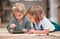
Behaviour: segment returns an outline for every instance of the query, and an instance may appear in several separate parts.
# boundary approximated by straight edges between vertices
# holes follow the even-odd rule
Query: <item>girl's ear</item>
[[[44,17],[45,16],[41,14],[40,19],[42,20]]]

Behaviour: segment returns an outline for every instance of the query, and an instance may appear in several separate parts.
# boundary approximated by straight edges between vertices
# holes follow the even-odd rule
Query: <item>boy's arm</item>
[[[27,23],[25,27],[25,28],[28,32],[31,28],[30,22],[27,22]]]
[[[10,27],[8,22],[6,29],[7,27],[8,32],[10,32]]]
[[[15,18],[13,16],[10,21],[9,19],[9,23],[7,25],[7,27],[6,27],[9,32],[10,32],[11,28],[10,27],[11,24],[15,24],[16,22]]]
[[[8,28],[6,29],[10,32],[13,32],[15,30],[16,26],[15,24],[11,24],[9,23],[6,28]]]
[[[14,24],[14,22],[12,18],[7,25],[6,27],[9,33],[11,29],[10,26],[12,24]]]

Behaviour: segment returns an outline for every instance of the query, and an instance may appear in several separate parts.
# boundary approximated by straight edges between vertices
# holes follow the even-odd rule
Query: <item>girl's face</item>
[[[22,20],[24,15],[23,14],[22,12],[15,12],[15,18],[19,21],[21,21]]]
[[[35,20],[34,16],[29,16],[31,15],[27,14],[28,18],[29,21],[34,22],[35,22]]]

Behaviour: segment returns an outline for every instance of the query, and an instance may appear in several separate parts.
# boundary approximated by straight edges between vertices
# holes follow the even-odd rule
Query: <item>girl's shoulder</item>
[[[41,20],[42,22],[49,21],[49,19],[45,17]]]

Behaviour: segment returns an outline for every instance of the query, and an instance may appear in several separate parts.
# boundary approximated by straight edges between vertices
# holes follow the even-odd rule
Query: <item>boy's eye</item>
[[[20,14],[19,16],[21,16]]]
[[[20,13],[24,13],[22,10]]]
[[[17,15],[16,17],[18,17]]]

